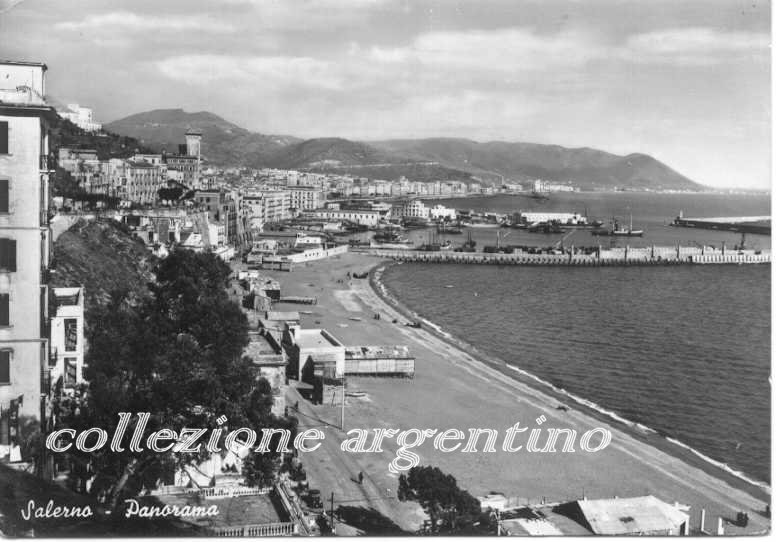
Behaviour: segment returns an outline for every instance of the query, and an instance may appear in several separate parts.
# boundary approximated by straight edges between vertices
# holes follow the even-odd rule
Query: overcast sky
[[[432,1],[414,0],[235,0],[117,1],[0,0],[0,58],[44,61],[48,66],[48,92],[60,100],[93,107],[97,120],[105,122],[154,108],[182,108],[188,111],[207,110],[254,131],[303,137],[334,136],[363,139],[445,136],[594,147],[620,154],[644,151],[696,181],[715,186],[769,187],[770,181],[770,5],[758,0],[637,0],[491,0]]]

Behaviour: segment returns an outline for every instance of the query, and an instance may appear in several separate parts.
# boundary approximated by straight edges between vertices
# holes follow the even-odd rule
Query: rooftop
[[[612,499],[582,500],[576,502],[594,534],[603,535],[625,535],[662,532],[677,529],[688,520],[687,514],[653,496],[649,495],[641,497]]]
[[[277,311],[266,311],[265,316],[265,320],[282,321],[300,321],[300,316],[299,312],[295,311],[289,311],[285,312]]]
[[[341,347],[343,344],[323,329],[296,329],[294,336],[296,344],[301,348],[320,348]]]
[[[0,65],[4,64],[9,65],[28,66],[41,67],[45,70],[47,70],[46,64],[39,62],[28,61],[12,60],[0,60]]]

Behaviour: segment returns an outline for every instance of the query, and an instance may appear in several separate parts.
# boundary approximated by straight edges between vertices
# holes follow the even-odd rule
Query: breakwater
[[[735,251],[708,247],[653,247],[642,248],[624,248],[575,250],[538,252],[529,252],[517,250],[512,252],[465,252],[365,249],[369,254],[404,262],[475,264],[568,266],[601,266],[646,265],[766,264],[771,262],[771,251],[739,250]]]
[[[689,218],[679,215],[671,225],[677,227],[682,227],[715,230],[722,230],[743,233],[748,233],[762,235],[771,235],[771,216],[765,216],[720,217],[708,218]]]

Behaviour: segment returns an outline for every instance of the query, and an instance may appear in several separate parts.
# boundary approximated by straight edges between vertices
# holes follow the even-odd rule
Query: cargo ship
[[[595,236],[609,236],[632,237],[641,237],[645,231],[641,230],[633,230],[633,220],[631,214],[630,221],[630,225],[626,227],[621,226],[616,218],[613,218],[611,228],[607,229],[600,229],[592,230],[591,234]]]

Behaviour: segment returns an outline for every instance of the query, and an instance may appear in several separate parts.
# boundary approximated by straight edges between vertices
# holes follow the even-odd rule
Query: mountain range
[[[180,109],[160,109],[129,116],[105,125],[104,130],[135,138],[143,145],[158,151],[176,152],[188,129],[199,129],[203,132],[202,153],[213,164],[338,172],[389,180],[403,175],[412,180],[426,181],[439,179],[500,181],[505,180],[525,181],[538,178],[561,183],[570,182],[583,189],[651,189],[704,190],[703,186],[689,179],[649,155],[636,153],[622,156],[590,148],[568,148],[556,145],[502,141],[480,142],[459,138],[438,138],[373,141],[356,141],[340,138],[325,138],[303,139],[285,135],[268,135],[252,132],[209,112],[188,113]]]

